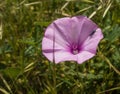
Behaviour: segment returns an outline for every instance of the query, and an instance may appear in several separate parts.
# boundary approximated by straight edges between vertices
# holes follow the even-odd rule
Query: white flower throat
[[[72,53],[75,55],[79,53],[79,49],[77,45],[72,45]]]

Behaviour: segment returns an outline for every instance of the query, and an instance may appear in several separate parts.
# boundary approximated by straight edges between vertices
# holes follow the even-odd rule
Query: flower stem
[[[77,80],[79,78],[79,74],[78,73],[79,69],[78,71],[78,65],[76,61],[76,72]]]
[[[54,62],[53,67],[53,82],[54,94],[57,94],[56,89],[56,64]]]
[[[56,89],[56,70],[55,57],[55,32],[52,33],[54,33],[53,40],[53,82],[54,94],[57,94]]]

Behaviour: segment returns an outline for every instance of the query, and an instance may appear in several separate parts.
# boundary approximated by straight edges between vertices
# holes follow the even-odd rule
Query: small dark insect
[[[90,35],[91,36],[97,31],[95,30],[93,31],[92,32]]]

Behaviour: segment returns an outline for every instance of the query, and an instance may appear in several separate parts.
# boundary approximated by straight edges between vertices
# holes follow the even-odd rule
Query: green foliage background
[[[120,0],[0,0],[0,94],[120,94]],[[104,35],[104,39],[100,43],[98,49],[97,55],[93,58],[80,65],[77,65],[76,62],[63,62],[59,64],[55,65],[55,64],[48,61],[42,54],[41,47],[41,43],[44,33],[46,27],[53,21],[59,18],[69,16],[75,16],[78,15],[86,15],[98,24],[103,31]]]

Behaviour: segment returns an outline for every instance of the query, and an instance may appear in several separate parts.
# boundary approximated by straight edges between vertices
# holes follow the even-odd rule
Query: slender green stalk
[[[100,52],[100,55],[99,56],[104,59],[115,72],[119,75],[120,75],[120,71],[117,69],[115,69],[117,68],[113,66],[109,59]]]
[[[0,77],[2,80],[4,84],[10,93],[13,94],[12,90],[9,84],[7,82],[3,77],[1,74]],[[4,89],[1,88],[1,92],[3,90],[5,91]],[[8,92],[6,91],[6,92]],[[6,93],[7,94],[7,93]]]
[[[76,61],[76,72],[77,80],[79,78],[79,74],[78,73],[79,69],[78,71],[78,65]]]
[[[54,94],[57,94],[56,89],[56,64],[54,62],[53,67],[53,82]]]
[[[55,57],[55,32],[52,33],[54,33],[53,40],[53,84],[54,90],[54,94],[58,94],[56,92],[56,70]]]
[[[115,90],[119,90],[120,88],[120,87],[114,87],[116,88],[112,88],[104,91],[98,92],[98,94],[102,94],[106,92],[114,91]]]

